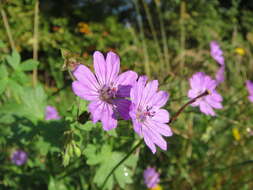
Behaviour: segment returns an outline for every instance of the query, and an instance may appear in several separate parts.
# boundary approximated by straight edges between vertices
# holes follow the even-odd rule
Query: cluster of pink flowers
[[[127,71],[120,74],[120,60],[118,55],[110,51],[105,58],[101,52],[96,51],[93,56],[94,74],[89,68],[84,65],[80,65],[72,72],[76,79],[72,84],[72,89],[75,94],[81,98],[89,101],[88,110],[91,114],[92,121],[95,123],[101,121],[104,130],[108,131],[117,127],[119,118],[126,120],[132,119],[134,131],[141,137],[143,137],[146,144],[154,154],[157,146],[167,151],[167,144],[163,137],[168,137],[173,135],[172,130],[168,124],[170,120],[168,111],[162,108],[167,103],[169,96],[168,92],[158,90],[158,80],[148,81],[147,76],[138,76],[136,72],[132,71]],[[214,116],[216,115],[214,109],[222,109],[222,96],[216,91],[216,87],[224,80],[224,59],[223,54],[217,42],[211,42],[211,55],[221,66],[216,75],[216,81],[209,76],[202,72],[195,73],[189,80],[191,89],[188,92],[188,98],[193,99],[205,92],[209,93],[190,104],[194,107],[198,106],[203,114]]]
[[[47,105],[49,106],[46,106],[45,113],[45,120],[57,120],[61,119],[61,118],[58,113],[58,112],[55,107],[51,106]]]
[[[223,52],[220,47],[218,43],[216,41],[212,41],[210,44],[210,53],[214,60],[218,62],[217,63],[221,66],[220,67],[216,73],[216,80],[217,84],[219,84],[223,82],[224,82],[225,78],[225,65],[224,61]]]
[[[11,158],[12,163],[16,164],[16,165],[20,166],[26,163],[26,162],[28,158],[27,153],[22,150],[16,150],[16,151],[12,153]]]
[[[103,126],[103,129],[107,131],[117,127],[117,121],[119,117],[125,120],[132,119],[134,130],[142,137],[149,148],[155,153],[156,149],[155,145],[159,146],[162,150],[167,150],[167,143],[161,136],[171,136],[172,132],[170,128],[167,124],[169,121],[169,113],[160,107],[165,105],[168,99],[168,94],[163,91],[158,91],[158,80],[147,82],[147,76],[141,76],[138,80],[138,75],[133,71],[129,71],[119,74],[120,70],[120,60],[117,54],[109,52],[105,59],[102,53],[96,51],[93,56],[93,60],[95,73],[94,75],[89,68],[83,65],[79,65],[77,69],[72,73],[77,80],[73,82],[72,87],[74,93],[82,99],[90,101],[88,108],[94,123],[101,121]]]
[[[144,180],[145,183],[148,188],[155,188],[158,184],[160,180],[159,176],[161,175],[154,169],[156,168],[148,167],[144,172],[143,174]]]
[[[253,82],[252,82],[249,80],[247,80],[246,83],[246,85],[249,95],[248,97],[249,101],[253,103]]]
[[[209,94],[206,96],[202,97],[198,99],[193,103],[191,105],[195,107],[198,106],[200,107],[200,111],[207,115],[215,116],[215,112],[214,112],[213,108],[217,109],[221,109],[222,107],[222,103],[221,105],[222,100],[222,96],[216,91],[217,83],[216,81],[211,79],[211,77],[202,72],[198,72],[192,76],[189,81],[191,88],[188,92],[188,97],[192,99],[205,92],[207,90]]]

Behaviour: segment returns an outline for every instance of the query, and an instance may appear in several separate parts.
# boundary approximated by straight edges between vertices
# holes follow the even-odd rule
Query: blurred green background
[[[224,53],[226,67],[225,71],[226,79],[218,88],[218,92],[223,96],[223,109],[218,111],[216,117],[205,116],[196,109],[189,106],[171,126],[175,135],[167,140],[169,149],[165,151],[159,150],[155,155],[144,145],[116,170],[106,183],[106,189],[142,190],[146,188],[143,181],[143,170],[149,166],[156,167],[161,175],[160,185],[165,190],[189,190],[253,190],[253,116],[253,105],[247,98],[248,94],[245,85],[245,80],[253,80],[253,0],[193,0],[189,1],[175,0],[42,0],[0,0],[1,17],[0,22],[0,190],[29,189],[70,190],[99,189],[103,181],[111,170],[134,145],[138,138],[134,133],[130,121],[121,121],[117,129],[109,132],[102,131],[101,124],[92,124],[87,117],[87,102],[76,98],[71,90],[72,79],[68,72],[72,63],[79,62],[92,68],[92,54],[96,49],[103,52],[114,51],[121,57],[121,72],[129,69],[159,80],[160,88],[170,93],[170,99],[166,107],[172,116],[187,100],[188,80],[195,72],[202,71],[214,77],[219,65],[211,58],[209,44],[213,39],[219,43]],[[10,159],[10,154],[17,149],[22,149],[28,153],[28,162],[22,166],[15,166]],[[45,105],[54,105],[63,119],[57,121],[44,121]]]

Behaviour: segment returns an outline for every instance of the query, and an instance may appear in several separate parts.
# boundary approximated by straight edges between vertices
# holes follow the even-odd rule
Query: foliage
[[[63,190],[100,189],[104,181],[112,170],[129,152],[140,138],[133,131],[130,121],[119,121],[119,127],[109,132],[102,131],[101,123],[92,124],[87,108],[88,102],[80,99],[74,95],[71,89],[71,63],[81,63],[91,68],[92,54],[95,50],[116,52],[120,55],[122,72],[130,68],[141,74],[149,74],[151,79],[158,79],[162,89],[170,93],[170,99],[166,107],[172,117],[187,100],[188,79],[194,72],[203,71],[214,77],[218,66],[209,54],[209,42],[213,40],[218,41],[224,53],[226,68],[226,80],[217,89],[223,97],[223,109],[217,112],[217,117],[204,116],[196,108],[188,107],[171,126],[174,133],[173,137],[167,139],[169,149],[165,151],[159,150],[155,155],[143,144],[121,164],[115,170],[106,182],[105,189],[146,189],[143,179],[143,171],[149,166],[156,167],[161,176],[160,185],[165,189],[253,189],[252,166],[253,104],[248,101],[245,80],[252,80],[253,66],[252,56],[253,42],[252,2],[245,0],[220,1],[216,0],[195,0],[191,1],[171,0],[120,0],[116,1],[108,0],[40,1],[39,18],[39,39],[34,39],[34,30],[35,0],[1,0],[0,5],[1,11],[5,11],[15,46],[12,50],[3,16],[0,21],[0,92],[0,189],[58,189]],[[11,153],[18,149],[28,152],[28,160],[25,165],[17,166],[10,161]],[[55,106],[61,116],[60,120],[45,121],[45,109],[47,105]],[[39,43],[38,60],[32,59],[35,42]],[[34,70],[38,70],[38,83],[34,83]],[[242,48],[246,54],[237,54],[235,48]]]

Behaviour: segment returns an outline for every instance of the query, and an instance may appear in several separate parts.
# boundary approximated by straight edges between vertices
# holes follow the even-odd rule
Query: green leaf
[[[29,81],[29,80],[26,74],[23,72],[19,70],[17,70],[12,74],[11,78],[16,81],[20,84],[24,84],[25,86]]]
[[[88,159],[87,164],[91,165],[95,165],[99,164],[99,166],[94,177],[94,183],[96,183],[100,188],[101,186],[108,175],[117,164],[122,160],[125,155],[126,154],[124,154],[120,152],[112,151],[110,146],[108,145],[103,145],[100,152],[96,153],[96,146],[94,145],[87,145],[89,146],[85,149],[84,153]],[[105,189],[112,189],[114,185],[114,183],[118,183],[122,189],[123,188],[124,188],[127,183],[131,183],[132,181],[132,172],[129,167],[133,168],[134,167],[136,166],[137,161],[137,157],[133,155],[131,155],[126,161],[121,164],[109,178],[105,186]]]
[[[15,81],[11,79],[8,81],[8,85],[12,92],[15,97],[17,98],[23,93],[23,89],[22,86]]]
[[[0,40],[0,48],[5,48],[6,46],[2,40]]]
[[[6,58],[8,63],[14,70],[18,69],[19,63],[20,65],[21,58],[18,52],[14,51],[13,51],[11,56],[7,56],[7,58]]]
[[[92,145],[90,144],[85,148],[84,153],[87,158],[87,164],[90,165],[95,165],[99,163],[100,163],[102,158],[98,157],[96,153],[96,149],[97,149],[95,145]]]
[[[25,88],[23,92],[21,97],[23,108],[23,114],[33,121],[38,120],[44,120],[44,115],[46,104],[46,95],[42,87],[40,86],[35,87],[37,88]]]
[[[4,91],[8,82],[8,80],[7,79],[4,79],[0,80],[0,96]]]
[[[30,71],[34,69],[36,69],[39,64],[39,62],[37,60],[29,59],[21,63],[20,68],[22,71]]]
[[[0,79],[4,79],[8,77],[8,72],[6,66],[3,64],[1,64],[0,67]]]
[[[58,180],[54,179],[51,175],[50,180],[48,186],[48,190],[57,190],[55,189],[60,190],[68,190],[68,189],[64,183],[64,181],[60,180]]]

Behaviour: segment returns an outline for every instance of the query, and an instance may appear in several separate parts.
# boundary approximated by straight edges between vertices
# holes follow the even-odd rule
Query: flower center
[[[152,111],[152,107],[150,106],[146,106],[146,108],[144,110],[140,108],[138,108],[137,113],[137,120],[141,121],[139,122],[144,122],[147,118],[148,117],[152,117],[150,118],[154,117],[155,113],[155,111]]]
[[[111,87],[104,85],[99,91],[100,96],[99,96],[101,100],[107,102],[107,103],[111,103],[111,100],[116,97],[117,88],[115,87]]]

